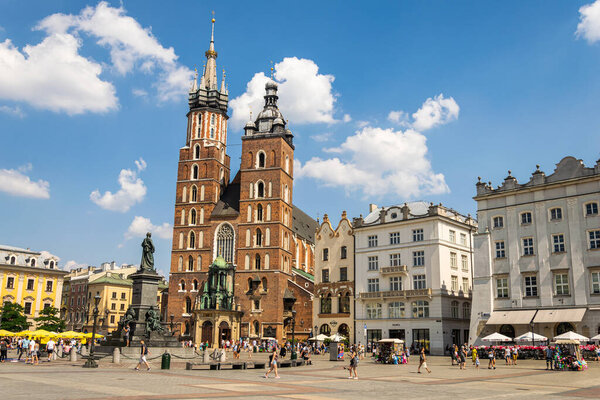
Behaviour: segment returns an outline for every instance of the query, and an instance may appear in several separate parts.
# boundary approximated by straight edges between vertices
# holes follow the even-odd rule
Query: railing
[[[425,297],[431,297],[431,287],[426,289],[406,290],[389,291],[367,292],[362,292],[359,294],[360,298],[365,299],[384,298],[396,298]]]
[[[407,266],[405,265],[399,265],[397,266],[393,266],[383,267],[381,268],[381,272],[382,274],[401,273],[406,273],[407,271]]]

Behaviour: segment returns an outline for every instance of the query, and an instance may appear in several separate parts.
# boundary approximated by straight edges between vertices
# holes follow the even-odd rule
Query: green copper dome
[[[227,268],[227,263],[225,259],[221,256],[220,255],[213,261],[213,265],[214,265],[219,268]]]

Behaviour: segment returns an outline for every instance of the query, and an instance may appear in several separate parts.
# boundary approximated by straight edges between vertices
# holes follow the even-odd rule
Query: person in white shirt
[[[37,364],[38,358],[36,352],[36,343],[34,339],[32,338],[29,343],[29,348],[28,355],[32,356],[31,357],[31,364],[34,364],[34,360],[36,365]]]
[[[48,355],[48,361],[50,362],[55,349],[55,342],[51,339],[47,342],[46,346],[46,350]]]

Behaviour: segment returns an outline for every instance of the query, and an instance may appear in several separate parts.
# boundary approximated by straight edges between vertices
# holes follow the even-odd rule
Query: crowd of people
[[[55,341],[52,337],[43,343],[40,339],[32,336],[24,336],[22,337],[4,337],[0,338],[0,362],[4,363],[8,361],[18,362],[22,361],[26,364],[39,365],[40,361],[45,359],[47,362],[51,362],[56,354],[68,355],[72,351],[81,352],[81,341],[74,339],[66,339],[60,338]],[[14,358],[8,359],[8,353],[11,349],[15,351]]]

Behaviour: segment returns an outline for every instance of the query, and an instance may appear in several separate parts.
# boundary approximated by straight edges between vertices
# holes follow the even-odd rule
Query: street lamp
[[[290,359],[293,360],[297,359],[295,339],[295,324],[296,310],[292,310],[292,350],[291,354]]]
[[[99,315],[98,305],[101,299],[99,295],[96,295],[94,298],[95,306],[93,312],[93,317],[94,317],[92,333],[90,351],[86,363],[82,366],[85,368],[98,368],[98,365],[94,359],[94,347],[96,328],[98,313]]]

